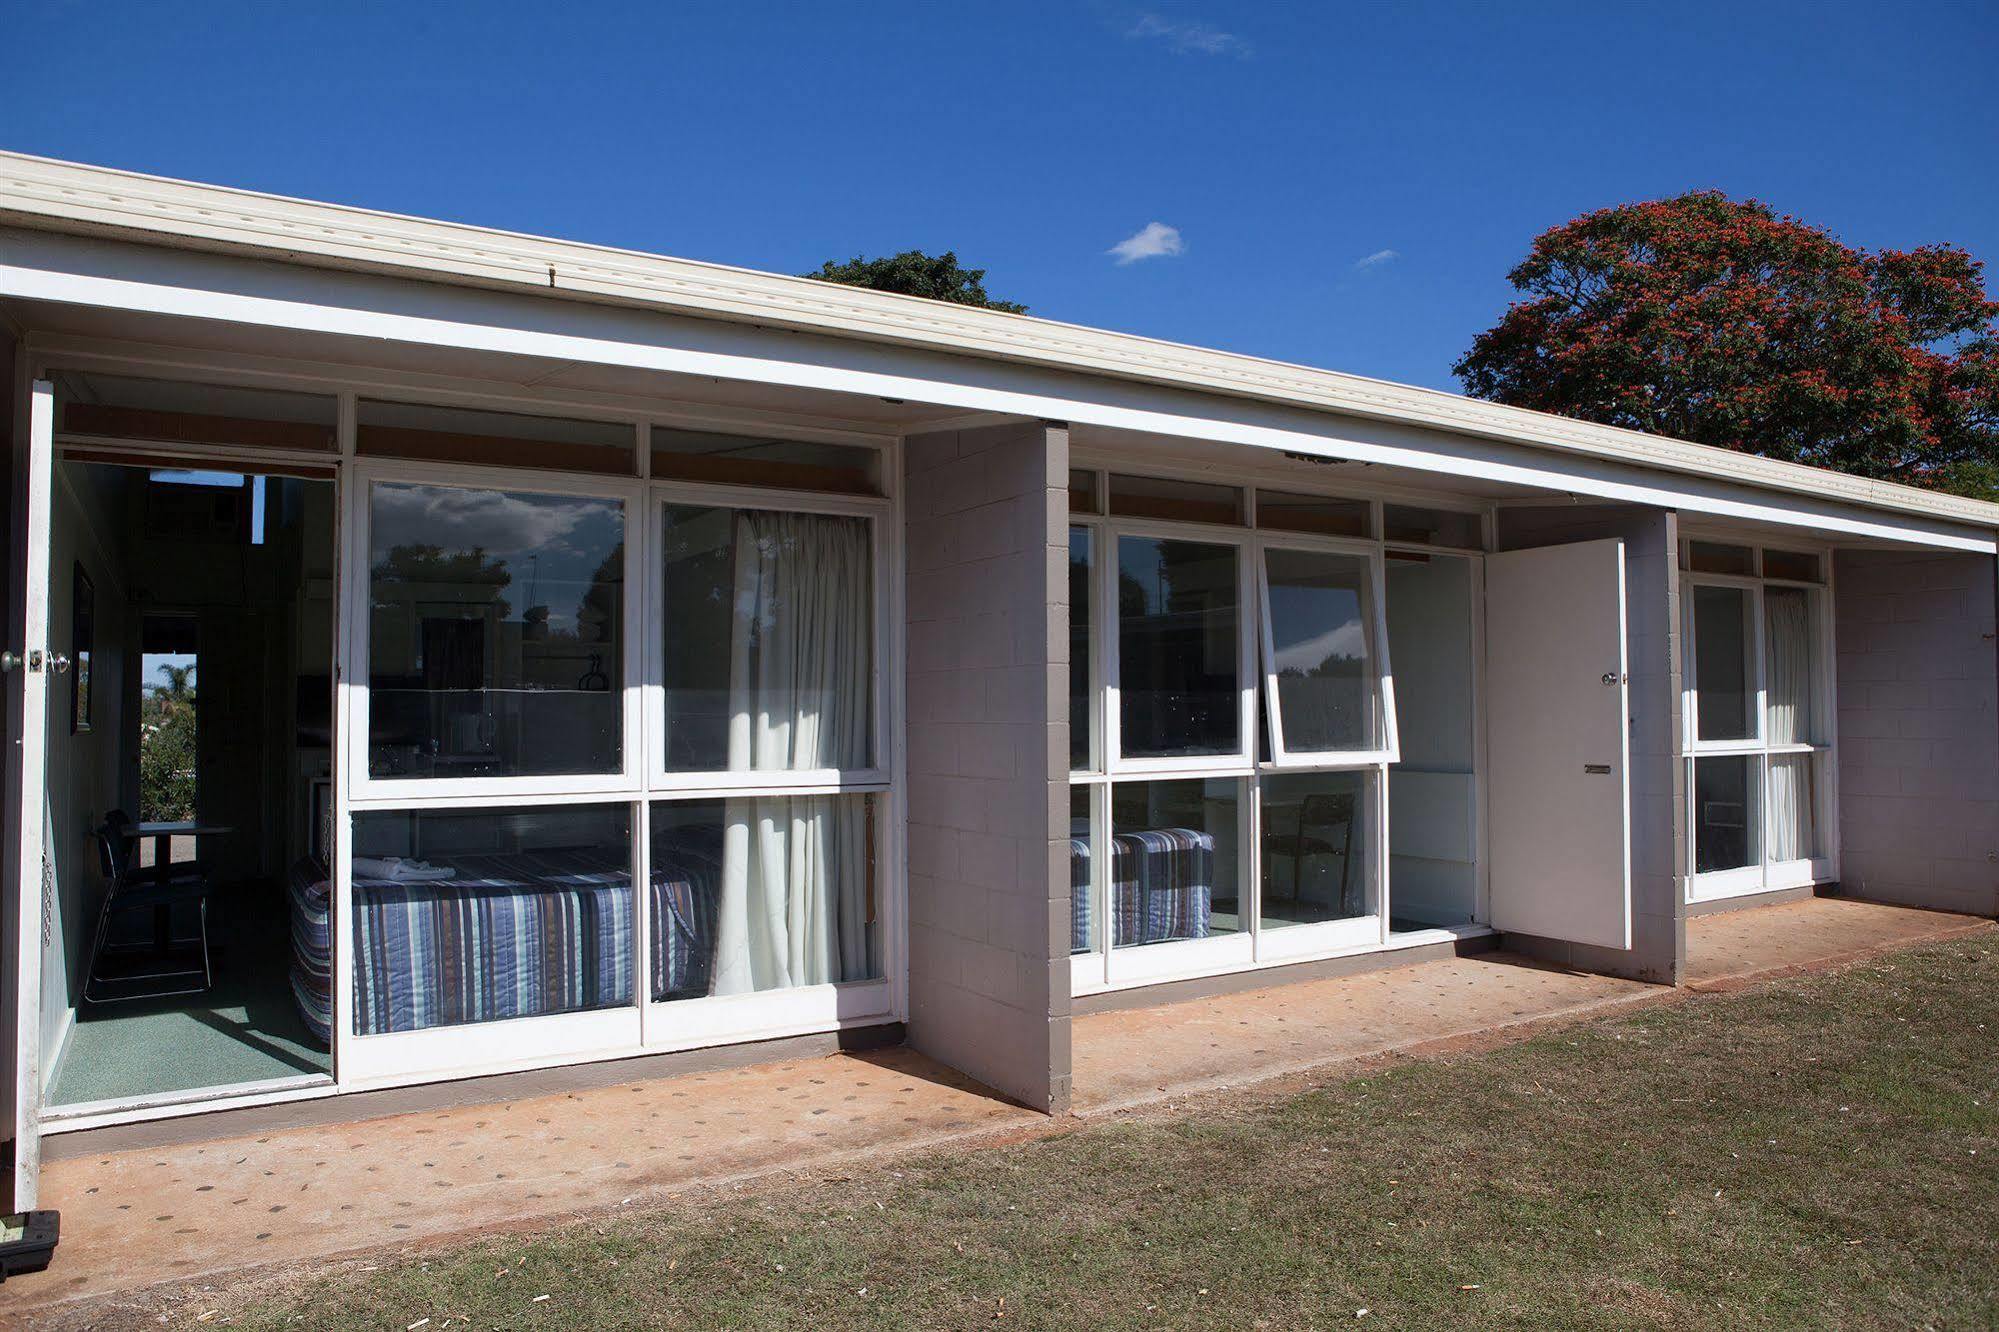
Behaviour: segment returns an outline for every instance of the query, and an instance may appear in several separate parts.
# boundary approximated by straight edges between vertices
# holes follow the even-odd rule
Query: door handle
[[[11,651],[0,651],[0,674],[11,672],[23,664],[23,657]]]
[[[1614,687],[1629,677],[1618,672],[1606,672],[1601,677],[1601,683],[1607,687]]]
[[[50,662],[52,669],[58,674],[66,673],[71,663],[67,654],[55,653],[51,655]]]

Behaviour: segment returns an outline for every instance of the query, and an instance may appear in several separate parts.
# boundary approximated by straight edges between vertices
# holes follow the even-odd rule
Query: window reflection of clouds
[[[579,590],[578,606],[562,613],[549,606],[551,627],[574,628],[582,601],[604,565],[623,543],[623,506],[618,500],[409,484],[377,484],[372,497],[371,563],[379,566],[398,547],[436,547],[445,557],[481,550],[487,562],[503,566],[509,575],[516,618],[533,602],[547,606],[551,593],[568,586]]]

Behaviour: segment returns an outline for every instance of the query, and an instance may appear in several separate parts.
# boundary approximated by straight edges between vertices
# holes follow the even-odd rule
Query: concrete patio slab
[[[64,1238],[53,1269],[0,1286],[0,1326],[55,1302],[115,1295],[166,1282],[192,1282],[254,1267],[299,1263],[504,1227],[521,1227],[774,1171],[813,1172],[858,1158],[1061,1128],[1061,1123],[998,1099],[977,1083],[904,1048],[674,1076],[509,1100],[53,1160],[44,1168],[44,1205],[62,1210]],[[1076,1113],[1093,1117],[1365,1058],[1671,998],[1687,991],[1586,974],[1495,952],[1077,1019],[1072,1030]],[[1835,963],[1918,942],[1998,928],[1991,920],[1836,899],[1817,899],[1698,918],[1687,923],[1690,966],[1697,988],[1723,988],[1783,971]]]
[[[1850,960],[1924,941],[1995,929],[1995,922],[1981,917],[1844,898],[1814,898],[1698,917],[1687,923],[1687,985],[1697,989],[1729,988],[1785,971]]]
[[[9,1280],[0,1290],[0,1327],[37,1305],[195,1279],[253,1266],[293,1263],[501,1226],[530,1224],[776,1169],[816,1170],[858,1153],[908,1149],[1005,1129],[1044,1127],[1045,1116],[996,1099],[982,1086],[905,1048],[631,1083],[586,1091],[49,1162],[43,1173],[43,1205],[62,1212],[62,1240],[50,1271]]]
[[[1150,1008],[1101,1013],[1073,1021],[1074,1104],[1078,1114],[1103,1113],[1531,1022],[1659,997],[1671,992],[1645,983],[1559,969],[1504,952],[1488,952],[1338,978],[1303,982]]]

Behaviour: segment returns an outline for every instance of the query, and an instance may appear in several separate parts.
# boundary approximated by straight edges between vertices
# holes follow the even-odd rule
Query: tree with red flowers
[[[1540,235],[1508,280],[1524,294],[1453,368],[1470,393],[1481,398],[1894,481],[1990,497],[1999,494],[1999,304],[1987,298],[1978,261],[1948,244],[1869,254],[1761,203],[1706,191],[1592,212]]]

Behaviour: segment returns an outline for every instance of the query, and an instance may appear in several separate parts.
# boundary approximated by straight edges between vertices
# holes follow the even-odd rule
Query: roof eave
[[[590,300],[1034,365],[1486,438],[1987,528],[1999,528],[1999,505],[1369,378],[1012,314],[718,265],[180,181],[0,152],[0,220],[25,227],[111,237],[572,299]]]

